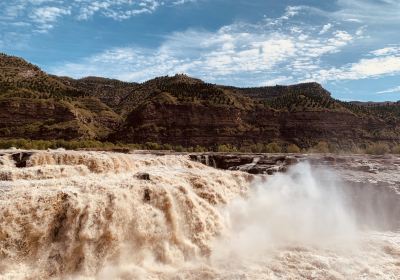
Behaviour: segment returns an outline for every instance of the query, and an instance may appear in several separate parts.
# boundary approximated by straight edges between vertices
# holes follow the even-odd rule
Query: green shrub
[[[223,145],[218,145],[217,150],[217,152],[227,153],[230,152],[237,152],[237,148],[236,147],[229,144],[221,144]]]
[[[392,153],[395,154],[400,154],[400,144],[397,145],[392,148]]]
[[[185,152],[191,152],[189,153],[194,152],[194,148],[192,147],[187,147],[185,150]]]
[[[386,154],[390,152],[390,149],[388,145],[384,143],[376,143],[369,145],[366,150],[366,153],[371,154],[377,155],[381,155]]]
[[[298,146],[294,144],[290,144],[287,148],[288,149],[286,149],[288,153],[300,153],[301,151],[299,147]]]
[[[252,146],[244,146],[240,147],[239,151],[243,153],[250,153],[252,152],[251,147]]]
[[[173,150],[173,149],[172,145],[168,144],[163,144],[162,147],[163,150]]]
[[[251,152],[255,153],[259,153],[266,152],[266,150],[264,144],[260,143],[256,143],[258,144],[251,145],[250,148]]]
[[[321,153],[328,153],[330,152],[329,145],[328,143],[324,141],[320,141],[319,143],[312,148],[312,152]]]
[[[277,144],[277,143],[273,142],[265,146],[265,152],[268,153],[281,153],[282,151],[281,147]]]
[[[207,148],[197,145],[194,149],[194,152],[206,152],[207,150]]]
[[[352,154],[363,154],[367,153],[364,151],[366,150],[356,145],[354,145],[350,148],[349,152]]]
[[[184,148],[180,145],[176,146],[175,145],[174,150],[177,152],[183,152],[184,150]]]
[[[143,145],[139,144],[129,144],[125,146],[127,146],[129,149],[136,150],[142,150],[144,149]],[[123,147],[126,145],[122,145],[124,144],[118,144],[119,147]]]
[[[13,147],[23,149],[36,149],[40,150],[51,149],[64,148],[69,150],[98,148],[99,149],[109,149],[117,147],[113,143],[107,142],[103,142],[92,140],[74,140],[68,141],[60,139],[54,140],[38,140],[16,139],[11,139],[9,140],[0,140],[0,148],[7,149]]]
[[[151,142],[146,142],[145,145],[146,149],[151,150],[161,150],[162,148],[160,144]]]

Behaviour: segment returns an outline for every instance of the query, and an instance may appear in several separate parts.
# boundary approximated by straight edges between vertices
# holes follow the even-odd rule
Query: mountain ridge
[[[320,84],[314,82],[285,86],[243,88],[207,83],[199,79],[182,74],[154,78],[142,83],[134,83],[99,77],[88,77],[77,79],[47,74],[38,67],[20,58],[0,53],[0,138],[55,139],[89,139],[129,143],[143,143],[150,142],[188,146],[198,145],[208,147],[224,144],[243,146],[261,143],[280,142],[286,144],[293,143],[302,147],[309,147],[320,141],[325,141],[341,147],[347,147],[375,142],[400,143],[400,101],[379,103],[347,102],[334,99]]]

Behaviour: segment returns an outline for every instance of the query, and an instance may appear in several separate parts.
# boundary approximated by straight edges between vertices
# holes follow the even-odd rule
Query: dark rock
[[[130,149],[128,148],[113,148],[112,151],[118,153],[123,153],[127,154],[130,153]]]
[[[286,165],[292,165],[298,163],[299,161],[297,158],[293,157],[286,157],[285,162]]]
[[[144,194],[143,201],[146,202],[150,202],[151,198],[150,193],[152,192],[148,189],[146,189],[144,190]]]
[[[137,173],[135,176],[140,180],[150,180],[150,175],[147,173]]]
[[[337,160],[332,156],[326,156],[322,159],[325,161],[329,162],[333,162],[333,163]]]
[[[238,170],[257,175],[264,174],[272,175],[277,172],[286,172],[290,166],[300,162],[306,162],[311,165],[320,167],[327,166],[340,169],[358,171],[376,174],[384,168],[386,171],[393,167],[393,170],[397,170],[394,164],[395,160],[390,157],[385,158],[365,155],[364,156],[350,155],[331,155],[309,154],[311,155],[300,154],[293,156],[270,154],[233,154],[207,153],[208,164],[212,158],[217,164],[213,167],[226,170]],[[203,158],[201,153],[194,155],[190,155],[190,159],[209,165],[201,160]]]
[[[16,153],[12,154],[12,158],[15,162],[16,167],[21,168],[23,168],[27,166],[27,162],[30,158],[33,153],[29,152],[18,152],[20,153]]]

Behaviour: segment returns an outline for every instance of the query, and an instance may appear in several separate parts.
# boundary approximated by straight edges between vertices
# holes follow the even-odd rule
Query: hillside
[[[294,143],[301,147],[310,147],[321,141],[326,141],[340,148],[362,145],[372,142],[400,143],[400,102],[378,103],[342,102],[331,97],[330,93],[317,83],[309,83],[290,86],[261,87],[257,88],[238,88],[211,84],[183,75],[159,77],[140,84],[96,77],[89,77],[77,80],[72,78],[49,75],[21,58],[0,54],[0,138],[59,139],[88,139],[129,143],[142,143],[151,142],[174,145],[211,147],[222,144],[230,144],[239,147],[261,143],[279,142],[285,144]]]

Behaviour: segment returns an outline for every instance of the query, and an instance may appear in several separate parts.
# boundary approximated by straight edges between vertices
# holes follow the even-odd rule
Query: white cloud
[[[72,13],[71,12],[70,8],[47,7],[41,7],[33,10],[30,16],[30,18],[33,22],[38,24],[38,29],[37,31],[41,32],[45,32],[52,28],[53,28],[53,24],[61,17],[65,15],[69,15]]]
[[[83,62],[60,65],[49,70],[57,74],[78,77],[92,75],[107,76],[129,81],[143,81],[161,75],[171,75],[184,72],[204,79],[211,82],[226,83],[237,85],[255,86],[306,81],[315,81],[320,82],[374,78],[390,75],[400,74],[400,53],[395,45],[371,51],[355,62],[335,67],[326,66],[325,56],[336,54],[358,39],[357,35],[343,30],[330,30],[323,34],[315,35],[314,28],[298,27],[294,32],[292,27],[276,32],[266,21],[258,24],[239,23],[223,27],[214,33],[194,30],[190,30],[171,34],[158,48],[148,49],[128,47],[124,48],[114,48],[87,58]]]
[[[322,69],[318,70],[307,78],[307,80],[316,80],[322,82],[326,81],[345,80],[357,80],[371,78],[375,78],[387,75],[395,75],[400,73],[400,56],[390,55],[386,56],[379,56],[371,58],[364,58],[355,63],[349,64],[338,68]]]
[[[162,6],[167,6],[171,7],[186,4],[191,2],[195,2],[198,0],[72,0],[68,1],[64,0],[11,0],[9,1],[0,1],[0,16],[1,24],[8,24],[13,27],[18,22],[24,22],[33,28],[34,31],[45,32],[54,27],[57,21],[64,16],[71,16],[78,20],[87,20],[97,14],[100,16],[122,21],[141,14],[150,14],[154,12]]]
[[[289,76],[279,76],[273,79],[269,80],[268,80],[259,84],[259,86],[270,86],[281,85],[288,84],[293,82],[293,77]]]
[[[340,8],[337,12],[333,13],[334,16],[342,20],[351,19],[355,21],[369,23],[387,24],[400,23],[400,1],[396,0],[337,0],[337,4]]]
[[[382,48],[371,52],[371,54],[375,55],[376,56],[395,55],[400,55],[400,46],[390,46],[388,47]]]
[[[154,12],[159,8],[163,6],[176,6],[198,1],[196,0],[138,0],[134,1],[130,0],[98,0],[94,1],[84,0],[73,0],[73,5],[77,11],[77,18],[80,20],[86,20],[90,18],[96,14],[106,17],[121,21],[142,14],[150,14]]]
[[[336,0],[335,4],[337,8],[335,11],[328,11],[312,6],[298,6],[298,9],[329,18],[342,22],[363,23],[369,24],[390,25],[400,23],[400,18],[399,14],[400,8],[400,1],[396,0]]]
[[[380,57],[369,59],[363,59],[358,62],[351,67],[350,72],[356,74],[356,77],[374,77],[379,75],[395,73],[400,71],[400,57],[396,56],[387,56],[385,57]]]
[[[305,5],[292,7],[297,9],[298,12],[308,12],[310,18],[315,17],[323,17],[327,18],[331,21],[348,24],[363,24],[365,25],[385,27],[389,30],[393,31],[393,27],[400,24],[400,0],[336,0],[332,1],[336,9],[332,10],[328,10],[322,9],[316,5],[314,6],[309,6]],[[323,32],[322,28],[321,32]]]
[[[111,49],[87,58],[82,63],[69,63],[49,69],[56,74],[78,77],[93,75],[107,76],[130,81],[143,81],[157,76],[184,72],[204,79],[211,82],[231,83],[251,85],[256,85],[274,82],[284,82],[283,78],[290,72],[291,80],[295,81],[305,77],[306,73],[313,73],[322,68],[321,61],[326,56],[336,53],[357,39],[356,35],[343,30],[328,30],[322,35],[315,34],[315,28],[311,26],[294,26],[290,23],[279,22],[279,29],[276,24],[271,25],[271,20],[267,19],[254,25],[242,22],[222,27],[215,32],[192,30],[170,34],[158,48],[151,49],[128,47]],[[281,18],[295,15],[296,11],[289,10]],[[110,69],[110,65],[115,66]]]
[[[131,81],[141,81],[161,75],[183,72],[214,82],[242,85],[263,85],[277,83],[289,83],[308,80],[318,81],[353,80],[379,77],[398,74],[400,70],[400,46],[390,45],[356,57],[338,55],[341,51],[349,49],[359,41],[365,44],[367,25],[359,22],[373,22],[383,16],[382,23],[393,22],[399,19],[392,15],[400,5],[400,1],[388,0],[380,0],[380,4],[372,0],[337,0],[337,11],[328,12],[315,8],[303,6],[288,6],[282,16],[275,18],[264,18],[261,22],[251,23],[239,22],[225,26],[214,32],[191,29],[170,34],[156,48],[145,48],[129,46],[111,48],[83,59],[78,62],[70,62],[47,69],[56,74],[78,77],[90,75],[106,76]],[[46,32],[55,26],[60,19],[67,16],[80,21],[89,20],[94,17],[106,17],[121,21],[142,14],[154,13],[161,7],[170,7],[186,4],[197,0],[10,0],[8,4],[0,3],[0,25],[8,24],[13,27]],[[0,46],[17,41],[17,34],[0,32]],[[302,16],[305,11],[329,17],[322,22],[318,19],[309,24]],[[344,56],[347,62],[341,62]],[[373,14],[374,9],[378,15]]]
[[[158,8],[163,5],[171,1],[147,0],[136,1],[128,0],[120,0],[116,1],[110,0],[104,0],[102,1],[92,1],[85,4],[80,3],[76,5],[78,9],[78,19],[82,20],[86,20],[93,16],[94,14],[98,13],[105,17],[112,18],[116,20],[125,20],[137,15],[149,13],[153,13]],[[185,4],[184,0],[181,4]],[[76,4],[77,0],[75,0]]]
[[[325,25],[324,25],[319,33],[320,35],[323,34],[324,34],[332,28],[334,26],[330,23],[329,23]]]
[[[195,2],[198,0],[177,0],[171,3],[174,5],[180,5],[191,2]]]
[[[78,16],[78,19],[82,20],[86,20],[93,16],[94,14],[100,10],[106,9],[109,8],[110,4],[111,3],[105,2],[93,1],[93,2],[81,7],[80,8]]]
[[[378,94],[393,94],[395,93],[398,94],[396,93],[400,94],[400,86],[399,86],[392,88],[378,92]]]
[[[282,19],[287,20],[299,14],[299,13],[301,9],[302,8],[300,8],[296,6],[288,6],[285,11],[285,14],[279,19]]]
[[[298,15],[302,11],[303,7],[297,6],[287,6],[284,13],[281,17],[275,18],[269,18],[265,16],[265,20],[268,25],[278,25],[283,23]]]

